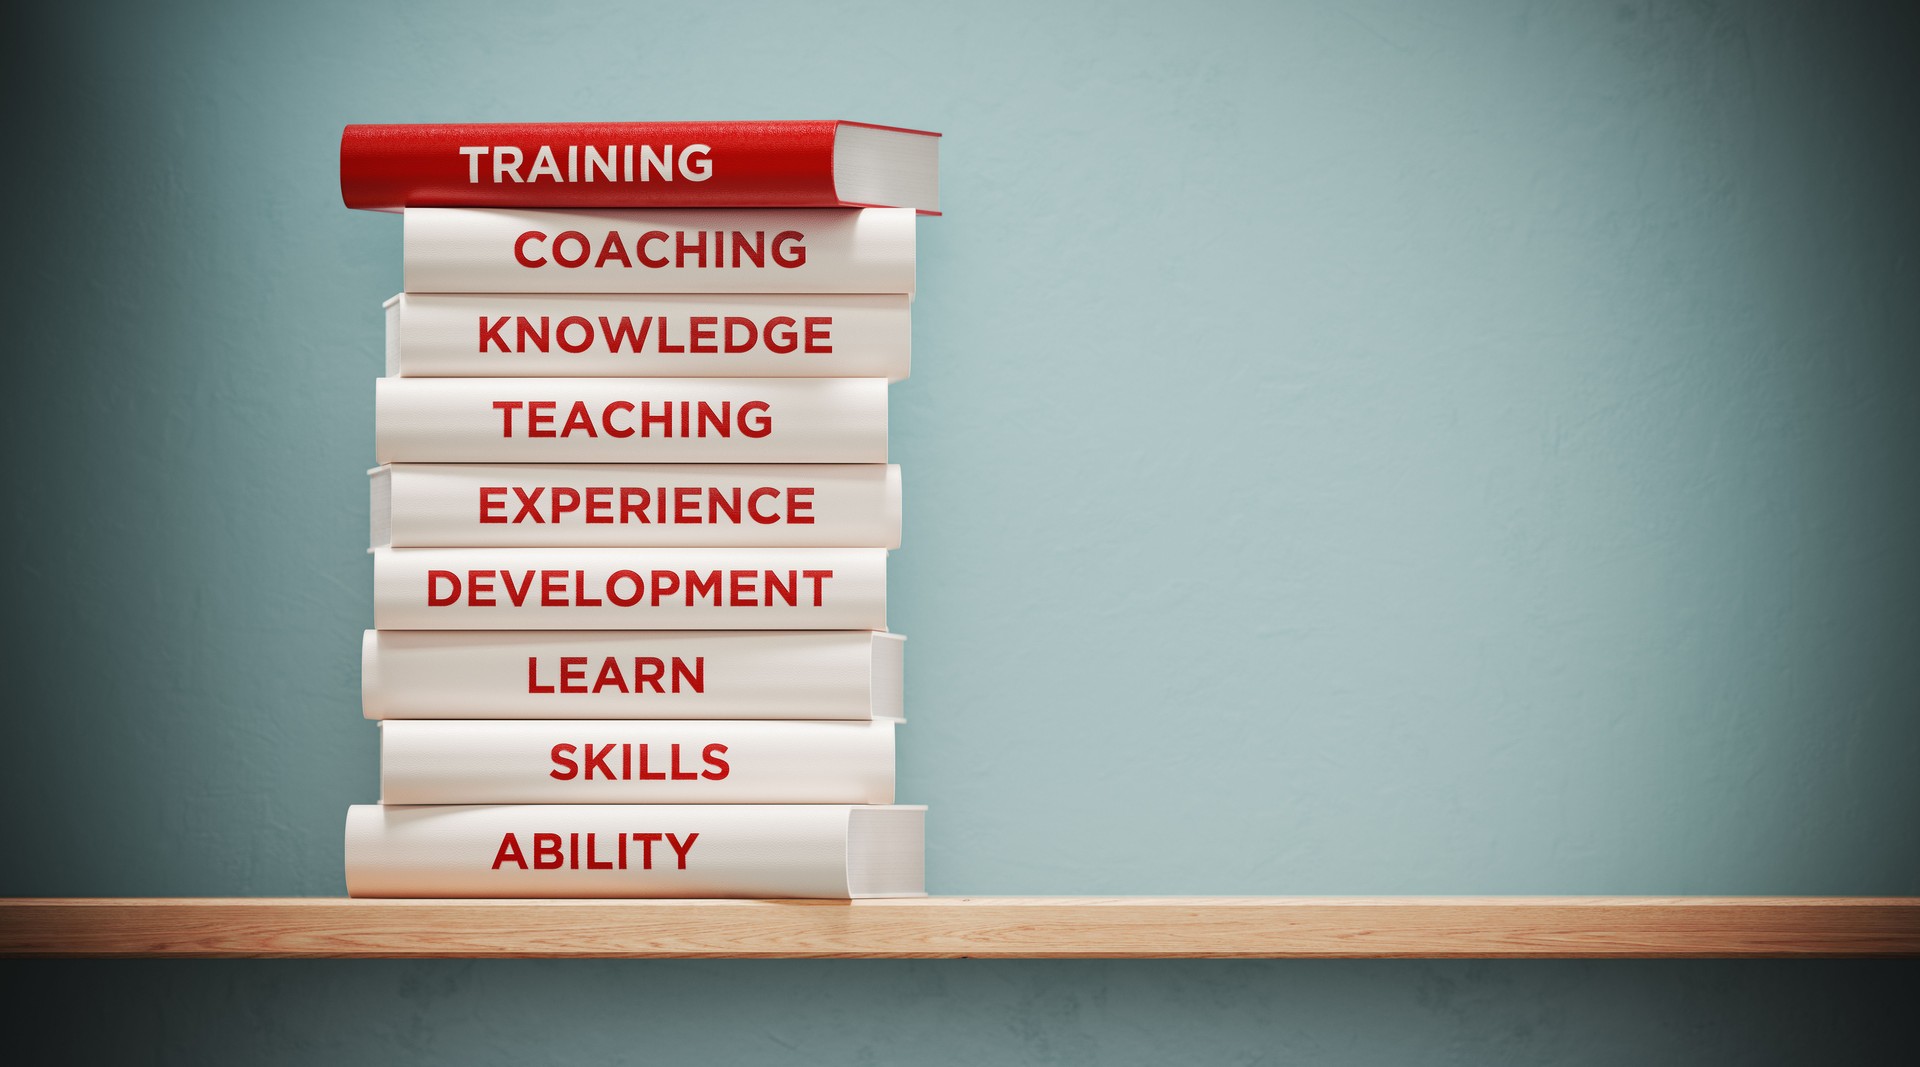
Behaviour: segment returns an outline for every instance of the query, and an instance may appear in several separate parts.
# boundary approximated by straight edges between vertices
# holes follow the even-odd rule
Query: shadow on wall
[[[68,1058],[98,1063],[172,1058],[205,1064],[384,1062],[401,1053],[413,1063],[630,1062],[679,1048],[711,1063],[943,1063],[1282,1062],[1301,1057],[1315,1063],[1522,1062],[1533,1064],[1873,1062],[1912,1041],[1903,1020],[1920,985],[1920,964],[1901,961],[1474,962],[1356,961],[1203,962],[891,961],[302,961],[60,962],[10,965],[16,1018],[42,1021],[9,1039],[31,1062]],[[98,1025],[102,1003],[114,1005],[112,1026]]]

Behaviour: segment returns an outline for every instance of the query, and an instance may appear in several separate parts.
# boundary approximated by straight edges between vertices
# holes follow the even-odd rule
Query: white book
[[[844,721],[422,720],[391,720],[381,723],[381,802],[388,805],[634,803],[727,804],[892,804],[894,797],[894,724],[886,721]]]
[[[362,646],[362,712],[369,719],[645,719],[900,720],[903,712],[904,636],[885,632],[368,630]]]
[[[370,470],[371,547],[753,546],[899,547],[901,530],[901,486],[899,466],[875,464],[664,465],[558,464],[487,465],[397,463]]]
[[[886,550],[860,548],[389,548],[374,551],[374,612],[376,629],[766,629],[885,630]]]
[[[915,285],[915,211],[906,208],[541,210],[488,208],[409,208],[404,211],[404,290],[410,293],[913,293]]]
[[[597,805],[351,806],[345,828],[346,882],[352,897],[552,898],[701,897],[845,899],[924,896],[924,807],[836,805]]]
[[[910,367],[910,297],[893,294],[401,294],[386,301],[386,374],[397,377],[605,377],[640,376],[906,378]]]
[[[377,462],[538,463],[884,463],[887,459],[888,397],[884,378],[384,378],[376,380],[375,447]]]

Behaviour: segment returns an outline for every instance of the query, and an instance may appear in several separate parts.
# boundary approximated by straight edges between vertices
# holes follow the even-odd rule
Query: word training
[[[459,146],[457,152],[468,161],[468,184],[536,183],[543,179],[556,183],[589,182],[636,182],[685,180],[702,183],[714,174],[709,145],[692,143],[677,151],[674,145],[655,146],[647,145],[566,146],[564,167],[551,145],[541,144],[529,156],[519,145]]]

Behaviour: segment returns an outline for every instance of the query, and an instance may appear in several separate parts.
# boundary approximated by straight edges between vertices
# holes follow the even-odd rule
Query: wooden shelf
[[[1540,958],[1840,957],[1920,955],[1920,898],[1520,897],[1309,898],[1301,897],[939,897],[880,901],[355,900],[326,898],[57,898],[0,900],[0,954],[17,957],[386,957],[929,958]]]

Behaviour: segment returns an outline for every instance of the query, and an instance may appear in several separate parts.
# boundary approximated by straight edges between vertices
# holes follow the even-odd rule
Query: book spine
[[[376,382],[375,449],[378,462],[545,463],[693,462],[732,463],[886,463],[888,386],[882,378],[382,378]]]
[[[833,173],[836,121],[796,122],[636,123],[549,123],[414,125],[352,125],[343,130],[340,155],[341,198],[352,209],[396,210],[406,206],[549,207],[605,208],[647,206],[825,207],[838,204]]]
[[[373,547],[590,547],[701,546],[726,547],[898,547],[901,528],[901,486],[898,466],[874,464],[668,465],[580,465],[396,464],[374,470],[370,482],[375,525]]]
[[[509,548],[393,548],[374,551],[376,629],[726,629],[885,630],[885,549],[836,548]]]
[[[913,293],[915,280],[915,214],[911,209],[564,211],[434,208],[409,208],[403,224],[404,290],[409,293]]]
[[[381,724],[381,804],[725,803],[730,804],[892,804],[894,797],[894,725],[884,721],[848,722],[638,721],[584,720],[508,721],[390,721]]]
[[[362,644],[362,706],[368,719],[628,719],[899,720],[903,704],[904,637],[884,632],[538,631],[368,630]]]
[[[415,806],[355,805],[349,808],[345,832],[345,868],[350,897],[638,897],[848,898],[849,807],[840,805],[547,805]]]
[[[403,294],[390,304],[387,320],[390,377],[841,377],[905,379],[910,361],[910,300],[894,294],[722,294],[714,296],[537,294]]]

